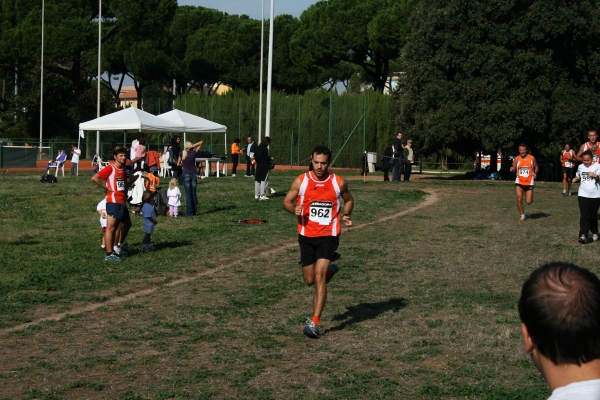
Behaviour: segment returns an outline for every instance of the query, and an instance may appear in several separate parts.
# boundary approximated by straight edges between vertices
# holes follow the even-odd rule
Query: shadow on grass
[[[199,216],[197,215],[203,215],[215,213],[222,211],[232,210],[236,208],[238,208],[234,205],[229,205],[227,206],[217,207],[210,210],[204,212],[200,212],[195,215]]]
[[[545,213],[536,213],[528,215],[527,214],[527,219],[536,219],[545,218],[551,216],[551,214]]]
[[[397,312],[407,306],[407,299],[401,298],[393,298],[387,301],[374,303],[363,303],[353,306],[346,307],[347,311],[343,314],[339,314],[333,317],[333,321],[343,321],[340,324],[329,329],[326,331],[337,331],[345,329],[348,325],[356,324],[368,320],[373,319],[382,314],[389,311]]]
[[[180,247],[184,247],[193,245],[193,241],[167,241],[169,242],[154,243],[156,250],[168,249],[172,249]]]
[[[39,241],[24,241],[16,240],[18,241],[6,242],[9,244],[14,246],[25,245],[36,245],[42,243]]]

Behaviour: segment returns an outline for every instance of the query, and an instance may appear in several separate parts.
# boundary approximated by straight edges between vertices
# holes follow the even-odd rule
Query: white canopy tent
[[[185,132],[196,133],[224,133],[225,147],[225,155],[227,155],[227,138],[226,133],[227,127],[203,118],[180,110],[175,109],[173,110],[159,115],[158,117],[179,125],[183,124],[185,126],[184,133],[184,143],[186,139]]]
[[[120,111],[97,118],[80,124],[79,130],[97,131],[120,131],[131,132],[144,132],[148,133],[155,132],[185,132],[185,125],[182,123],[177,123],[170,120],[158,117],[134,107],[130,107]]]

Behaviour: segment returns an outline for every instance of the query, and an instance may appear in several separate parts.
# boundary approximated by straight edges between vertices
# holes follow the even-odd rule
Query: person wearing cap
[[[406,146],[404,146],[403,154],[404,172],[404,182],[410,181],[410,177],[412,170],[412,165],[414,161],[414,153],[412,149],[412,140],[408,140]]]

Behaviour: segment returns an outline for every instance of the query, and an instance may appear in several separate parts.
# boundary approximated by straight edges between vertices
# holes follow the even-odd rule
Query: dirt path
[[[178,279],[146,289],[120,296],[109,298],[102,302],[94,303],[79,307],[72,308],[68,311],[60,313],[56,313],[37,318],[27,323],[21,324],[5,329],[0,329],[0,335],[22,330],[45,321],[57,321],[71,315],[94,311],[101,307],[116,305],[132,300],[138,297],[150,295],[161,289],[181,285],[205,276],[209,276],[254,258],[265,258],[277,253],[297,246],[297,240],[287,242],[272,249],[264,251],[246,258],[238,259],[234,262],[226,262],[210,270]],[[350,228],[342,228],[354,231],[374,224],[395,219],[432,205],[439,201],[439,196],[436,190],[427,190],[428,194],[425,199],[417,205],[393,214],[387,215],[370,222],[361,224],[357,224]]]

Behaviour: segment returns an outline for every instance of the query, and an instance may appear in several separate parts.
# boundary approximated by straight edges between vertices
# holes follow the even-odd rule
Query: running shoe
[[[326,280],[326,283],[330,283],[329,282],[333,276],[339,272],[339,266],[336,264],[330,264],[327,275],[329,275]],[[331,272],[331,274],[328,273]]]
[[[563,190],[562,193],[563,196],[567,196],[567,191],[565,190]]]
[[[255,195],[254,198],[258,200],[259,198],[260,197]]]
[[[521,219],[520,217],[519,222],[525,222],[526,218],[526,217],[525,215],[521,215]]]
[[[104,252],[106,252],[106,248],[101,246],[100,245],[99,249]]]
[[[128,247],[125,243],[122,243],[119,247],[124,250],[125,250],[126,254],[129,253],[130,249]]]
[[[580,244],[586,244],[587,242],[587,237],[585,235],[581,235],[578,240]]]
[[[306,325],[304,326],[303,333],[308,337],[312,338],[317,339],[321,337],[319,330],[319,326],[314,323],[311,319],[307,319]]]
[[[598,241],[599,238],[598,233],[594,233],[592,236],[593,241]]]
[[[122,261],[121,257],[114,253],[109,254],[111,255],[106,255],[105,259],[103,260],[108,261]]]
[[[270,188],[270,194],[274,194],[277,192],[272,188]]]
[[[261,196],[260,195],[259,200],[271,200],[266,196]]]
[[[236,177],[236,174],[233,174],[230,176],[235,177]]]
[[[572,196],[572,195],[571,191],[568,191],[568,196]]]

